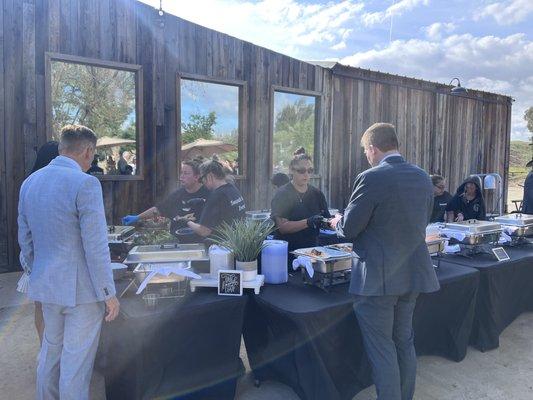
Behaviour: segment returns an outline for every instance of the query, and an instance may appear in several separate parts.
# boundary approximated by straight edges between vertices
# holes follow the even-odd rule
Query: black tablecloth
[[[234,399],[236,382],[244,370],[239,355],[246,296],[236,297],[218,296],[215,291],[205,289],[189,295],[183,299],[163,299],[154,311],[147,309],[139,295],[121,298],[121,315],[111,323],[103,325],[101,346],[99,352],[104,358],[102,362],[106,385],[107,400],[118,399],[172,398],[187,399]]]
[[[304,286],[296,275],[286,285],[268,285],[263,288],[260,295],[251,297],[248,303],[245,317],[244,336],[249,359],[257,379],[276,379],[292,387],[301,399],[350,399],[358,392],[371,384],[370,368],[363,349],[361,334],[352,308],[353,298],[347,291],[347,285],[336,286],[329,294],[316,287]],[[474,312],[479,273],[475,270],[457,265],[442,262],[437,272],[443,289],[436,293],[419,295],[414,320],[416,349],[419,354],[440,354],[455,360],[461,360],[465,355]]]
[[[515,247],[505,248],[512,260],[499,262],[492,256],[485,254],[479,254],[470,258],[454,255],[447,255],[443,258],[447,262],[470,267],[480,271],[480,282],[473,328],[471,338],[471,343],[482,351],[493,349],[499,347],[499,334],[523,312],[533,310],[533,245],[524,245]]]

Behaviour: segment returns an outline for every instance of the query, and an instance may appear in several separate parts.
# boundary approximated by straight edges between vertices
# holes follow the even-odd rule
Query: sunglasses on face
[[[299,174],[303,174],[302,175],[306,173],[307,172],[309,174],[313,174],[314,172],[314,168],[298,168],[293,170]]]

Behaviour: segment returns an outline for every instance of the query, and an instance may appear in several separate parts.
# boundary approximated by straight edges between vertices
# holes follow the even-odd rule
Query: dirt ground
[[[531,333],[533,329],[533,313],[526,313],[517,318],[503,333],[500,338],[500,347],[492,351],[482,353],[471,347],[464,361],[458,363],[434,356],[419,357],[415,400],[533,400],[533,337]],[[22,295],[17,294],[14,289],[18,277],[18,273],[0,275],[0,372],[0,398],[8,400],[30,399],[34,398],[35,368],[38,350],[38,341],[33,324],[34,304],[28,304]],[[298,398],[292,389],[281,383],[269,381],[255,388],[250,372],[240,380],[237,390],[236,400],[297,400]],[[95,373],[91,387],[91,400],[104,400],[105,396],[103,376]],[[366,400],[375,399],[375,389],[371,387],[356,395],[353,400]],[[246,352],[244,344],[241,348],[241,355],[249,372],[246,360]]]

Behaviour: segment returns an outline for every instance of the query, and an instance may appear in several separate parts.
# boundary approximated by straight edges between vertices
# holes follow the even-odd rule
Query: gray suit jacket
[[[19,228],[18,238],[22,254],[31,270],[28,292],[29,299],[66,306],[103,301],[115,295],[107,237],[107,228],[104,211],[101,187],[97,178],[84,173],[75,161],[65,156],[58,156],[47,166],[30,175],[23,183],[20,191],[18,224]]]
[[[418,167],[408,163],[400,156],[391,156],[375,167],[365,171],[356,178],[352,195],[344,215],[337,228],[339,235],[353,241],[354,251],[356,255],[352,269],[350,292],[355,294],[372,296],[379,295],[400,295],[410,292],[431,292],[439,289],[439,284],[425,242],[425,229],[432,213],[433,193],[431,181],[428,174]]]

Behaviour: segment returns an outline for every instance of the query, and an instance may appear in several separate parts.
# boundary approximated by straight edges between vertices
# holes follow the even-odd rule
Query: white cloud
[[[482,8],[477,10],[473,20],[478,20],[482,18],[490,17],[494,18],[499,25],[510,25],[524,21],[528,16],[529,14],[533,13],[533,0],[506,0],[508,1],[495,2],[487,5]]]
[[[516,34],[503,37],[490,36],[478,37],[468,34],[452,35],[439,42],[419,39],[393,41],[389,46],[356,53],[340,60],[341,63],[354,66],[447,83],[454,77],[459,77],[465,87],[509,95],[517,100],[513,104],[512,131],[513,137],[525,140],[530,137],[522,117],[525,109],[533,104],[533,42],[523,34]]]
[[[316,45],[324,45],[330,48],[334,47],[340,49],[350,31],[349,26],[354,24],[360,17],[364,4],[359,0],[346,0],[324,3],[318,2],[309,4],[299,0],[263,0],[257,1],[247,0],[243,1],[235,0],[197,0],[193,2],[163,2],[163,6],[166,11],[185,19],[270,49],[297,57],[306,53],[304,48]],[[160,3],[156,0],[142,0],[157,8]]]
[[[453,23],[446,23],[438,22],[430,25],[424,28],[427,37],[431,40],[440,40],[443,34],[448,34],[452,32],[456,29],[456,25]]]
[[[370,26],[378,24],[388,19],[393,16],[400,16],[405,12],[413,9],[420,5],[428,5],[429,0],[401,0],[388,7],[386,10],[377,12],[365,13],[362,17],[363,22],[366,26]]]

